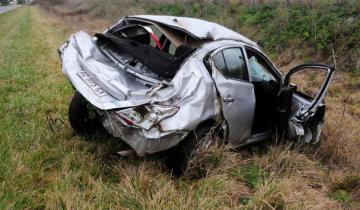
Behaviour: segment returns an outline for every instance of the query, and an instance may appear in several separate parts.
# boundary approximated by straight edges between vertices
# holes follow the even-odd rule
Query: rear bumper
[[[104,127],[109,133],[115,137],[119,138],[123,141],[127,143],[131,148],[135,150],[136,154],[141,157],[146,155],[164,151],[171,148],[175,146],[186,137],[189,131],[182,131],[178,130],[161,132],[156,126],[151,129],[147,130],[138,127],[130,126],[126,126],[119,122],[113,113],[106,113],[102,115],[102,122]]]

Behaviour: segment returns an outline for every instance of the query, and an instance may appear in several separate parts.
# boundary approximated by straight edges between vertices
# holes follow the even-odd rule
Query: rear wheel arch
[[[68,115],[70,124],[73,129],[80,134],[93,134],[97,132],[98,130],[102,129],[102,125],[100,119],[100,117],[96,111],[96,110],[92,109],[92,105],[78,92],[76,91],[73,96],[69,106]]]
[[[185,171],[188,165],[189,160],[195,155],[194,152],[198,144],[202,139],[206,137],[212,127],[216,124],[216,120],[212,119],[208,119],[199,124],[196,129],[192,130],[187,136],[186,138],[181,141],[178,145],[170,149],[169,152],[170,155],[167,160],[166,164],[171,173],[176,177],[181,176]]]

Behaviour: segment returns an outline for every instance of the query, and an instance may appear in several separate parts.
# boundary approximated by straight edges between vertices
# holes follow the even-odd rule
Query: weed
[[[254,189],[257,185],[257,184],[263,180],[268,176],[266,172],[259,166],[253,163],[248,164],[244,165],[243,165],[231,172],[231,175],[235,177],[241,181],[245,183],[252,189]]]
[[[349,194],[344,190],[338,190],[334,192],[333,195],[336,200],[342,203],[345,203],[351,200],[351,198]]]

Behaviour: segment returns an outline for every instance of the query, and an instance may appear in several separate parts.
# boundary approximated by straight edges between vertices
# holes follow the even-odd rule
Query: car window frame
[[[244,46],[239,44],[240,45],[236,45],[232,44],[233,45],[228,45],[218,48],[211,53],[209,57],[210,62],[212,67],[216,68],[216,70],[220,72],[223,77],[228,80],[232,80],[244,82],[251,83],[252,81],[249,70],[248,65],[249,64],[248,61]],[[248,78],[247,80],[243,79],[235,78],[224,75],[222,71],[217,68],[214,62],[214,56],[220,52],[227,49],[231,49],[232,48],[239,48],[241,51],[244,58],[244,62],[246,73],[247,71]],[[224,55],[223,56],[225,64],[226,66],[226,63]]]
[[[283,86],[284,82],[284,78],[282,74],[281,73],[271,61],[266,55],[257,49],[247,45],[243,47],[245,48],[244,49],[246,57],[247,63],[249,63],[249,58],[248,58],[246,50],[250,50],[251,51],[262,59],[270,68],[269,70],[270,72],[275,78],[279,83],[281,87]],[[253,81],[251,71],[250,73],[250,69],[247,71],[249,72],[249,76],[251,79],[251,81]]]

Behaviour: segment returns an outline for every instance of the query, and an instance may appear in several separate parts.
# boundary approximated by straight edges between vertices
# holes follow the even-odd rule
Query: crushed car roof
[[[240,34],[229,29],[216,23],[211,22],[199,19],[187,17],[166,16],[150,15],[136,15],[134,16],[128,16],[125,18],[133,18],[147,20],[153,22],[167,25],[171,27],[182,29],[200,39],[220,40],[224,39],[228,39],[241,41],[257,48],[258,48],[257,43]]]

